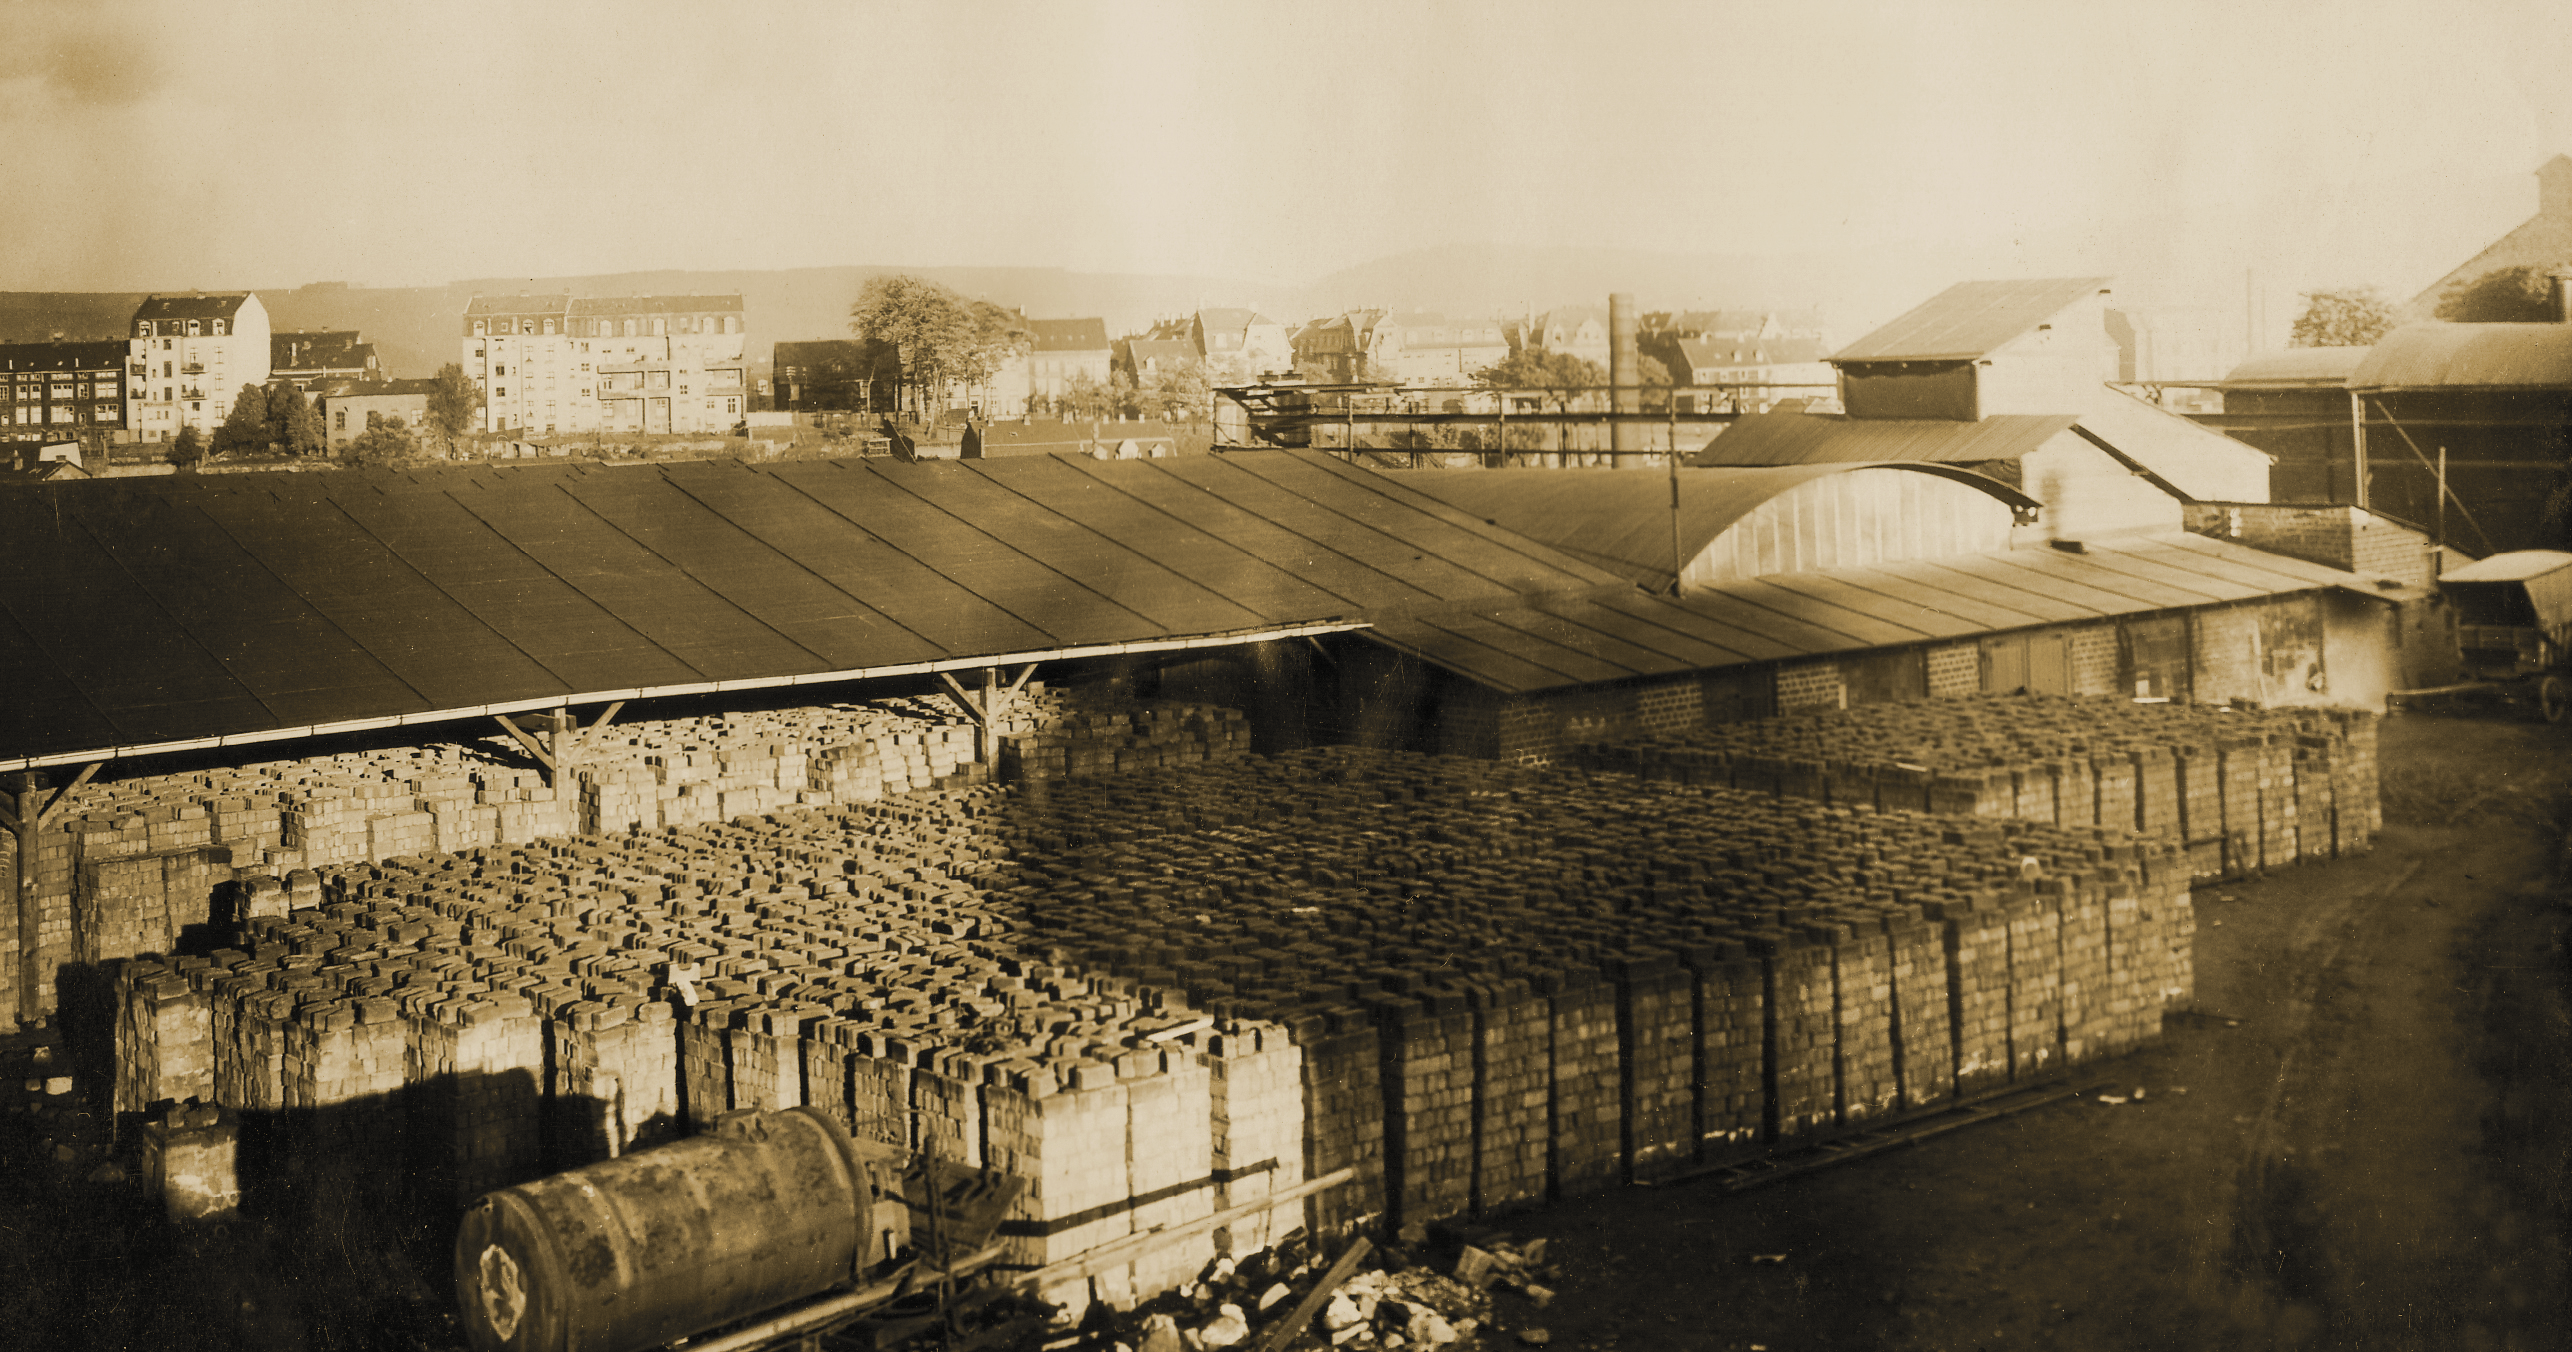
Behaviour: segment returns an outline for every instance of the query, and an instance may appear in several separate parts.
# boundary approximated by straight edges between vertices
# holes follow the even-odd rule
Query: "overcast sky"
[[[2026,263],[2209,278],[2263,265],[2288,282],[2375,282],[2406,295],[2533,209],[2532,168],[2572,144],[2572,6],[2533,0],[2190,4],[1832,3],[1080,4],[366,3],[63,4],[9,0],[0,48],[1,290],[276,286],[328,279],[375,285],[664,268],[997,264],[1246,277],[1293,285],[1397,251],[1454,243],[1576,244],[1686,253],[1747,253],[1896,245],[1980,251],[2024,245]]]

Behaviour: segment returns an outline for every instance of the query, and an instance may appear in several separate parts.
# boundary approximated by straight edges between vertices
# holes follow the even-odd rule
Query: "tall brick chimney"
[[[1619,414],[1640,412],[1641,377],[1637,349],[1637,322],[1631,293],[1612,293],[1609,299],[1610,378],[1613,409]],[[1619,420],[1612,425],[1611,446],[1619,466],[1626,464],[1624,457],[1641,451],[1641,424]]]

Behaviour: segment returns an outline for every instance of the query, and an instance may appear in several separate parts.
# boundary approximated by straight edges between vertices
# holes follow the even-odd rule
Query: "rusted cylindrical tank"
[[[884,1148],[855,1144],[837,1122],[800,1107],[775,1113],[729,1115],[708,1134],[487,1194],[468,1209],[456,1240],[455,1265],[461,1317],[473,1347],[493,1352],[637,1352],[847,1283],[882,1256],[873,1221],[879,1184],[888,1195],[898,1188],[898,1174],[875,1157]]]

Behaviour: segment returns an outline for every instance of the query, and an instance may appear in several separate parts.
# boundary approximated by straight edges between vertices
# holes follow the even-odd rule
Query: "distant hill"
[[[109,292],[0,292],[0,341],[25,342],[49,341],[58,336],[65,341],[120,339],[145,293]]]

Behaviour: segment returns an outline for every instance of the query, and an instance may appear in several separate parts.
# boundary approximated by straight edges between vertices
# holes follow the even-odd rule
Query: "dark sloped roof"
[[[2572,388],[2572,323],[2457,323],[2429,322],[2402,326],[2375,344],[2347,380],[2352,389],[2425,388]]]
[[[363,342],[359,331],[305,331],[301,332],[276,332],[271,334],[271,366],[275,369],[313,369],[365,365],[373,345]]]
[[[2047,548],[1760,578],[1674,599],[1637,592],[1570,597],[1485,600],[1384,620],[1367,636],[1504,693],[1525,693],[1587,683],[1794,659],[2329,588],[2381,597],[2373,579],[2199,536],[2179,534],[2092,541],[2081,555]]]
[[[1041,319],[1025,321],[1034,341],[1034,350],[1041,352],[1072,351],[1103,351],[1111,349],[1103,318],[1093,318]]]
[[[2071,304],[2107,287],[2108,277],[1974,281],[1959,283],[1852,344],[1830,358],[1838,363],[1905,360],[1959,360],[1980,357],[2036,327]]]
[[[1958,464],[2017,458],[2035,450],[2080,421],[2080,415],[1998,415],[1978,421],[1864,419],[1783,409],[1744,417],[1711,441],[1690,463],[1702,467],[1920,461]]]
[[[1386,471],[1387,476],[1478,517],[1659,591],[1674,581],[1670,478],[1661,474],[1542,469]],[[1972,485],[2013,506],[2034,508],[2037,501],[1995,480],[1946,466],[1915,463],[1828,464],[1771,468],[1684,469],[1680,471],[1677,543],[1682,559],[1694,558],[1730,527],[1771,499],[1812,480],[1863,469],[1927,473]]]
[[[0,629],[0,766],[64,762],[621,698],[843,679],[1114,651],[1172,649],[1361,625],[1365,618],[1482,597],[1621,587],[1614,577],[1515,538],[1380,477],[1314,453],[1268,452],[1119,463],[1047,457],[978,463],[726,462],[118,479],[1,494]]]
[[[123,366],[130,350],[124,339],[51,342],[0,343],[0,371],[79,370]]]
[[[2241,362],[2226,375],[2222,383],[2227,388],[2341,386],[2372,350],[2364,346],[2296,348],[2254,355]]]
[[[1820,341],[1809,338],[1781,337],[1768,339],[1744,338],[1683,338],[1676,340],[1677,347],[1693,368],[1811,363],[1825,360]]]
[[[1138,367],[1144,364],[1160,362],[1178,364],[1199,361],[1199,354],[1194,344],[1182,339],[1136,338],[1128,343],[1131,359]]]
[[[148,320],[230,318],[240,310],[251,294],[245,293],[207,293],[184,295],[153,295],[146,298],[136,310],[133,319],[138,322]]]
[[[466,317],[493,315],[561,315],[567,312],[572,300],[568,294],[486,296],[476,294],[468,303]]]

